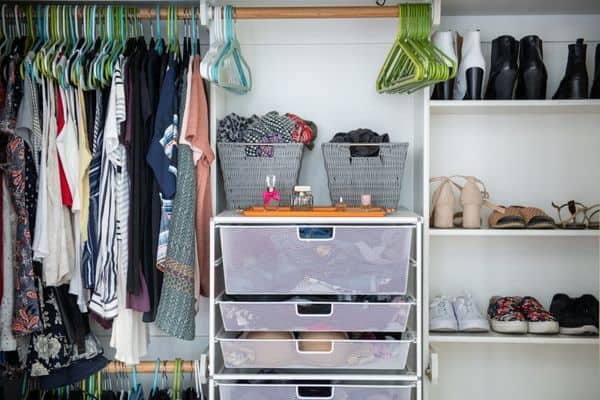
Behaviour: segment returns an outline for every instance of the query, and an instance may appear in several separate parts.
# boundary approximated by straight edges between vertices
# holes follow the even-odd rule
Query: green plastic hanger
[[[430,41],[432,13],[431,4],[399,4],[399,29],[397,38],[389,53],[377,79],[376,87],[379,93],[410,93],[435,83],[449,79],[456,75],[456,63],[432,45]]]

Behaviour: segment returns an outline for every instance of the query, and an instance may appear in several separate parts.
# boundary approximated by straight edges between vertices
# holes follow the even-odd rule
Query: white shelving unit
[[[425,127],[425,187],[429,188],[428,177],[444,175],[474,175],[484,181],[494,203],[506,205],[516,204],[540,207],[557,220],[551,201],[563,203],[572,199],[591,205],[600,202],[600,159],[586,149],[600,148],[600,100],[549,100],[535,101],[430,101],[426,104]],[[496,295],[533,295],[548,308],[554,293],[565,293],[573,297],[588,293],[600,296],[600,232],[591,230],[496,230],[486,228],[489,210],[483,210],[483,229],[437,229],[426,227],[424,244],[426,265],[424,278],[426,301],[437,295],[457,296],[469,291],[485,315],[490,297]],[[426,400],[455,400],[484,398],[491,400],[510,398],[529,399],[598,398],[600,391],[600,340],[596,337],[521,335],[507,335],[491,332],[484,334],[462,333],[427,333],[425,350],[430,356],[434,384],[428,381],[424,389]],[[483,54],[489,64],[492,39],[503,34],[513,35],[517,40],[528,34],[538,34],[544,41],[544,60],[549,73],[547,96],[552,97],[565,71],[568,44],[583,36],[588,44],[588,72],[593,76],[593,54],[600,37],[598,2],[584,0],[553,2],[500,0],[493,2],[474,2],[463,0],[443,0],[442,29],[464,31],[481,29]],[[424,215],[429,216],[430,189],[425,189]],[[492,389],[490,382],[506,383]],[[426,308],[424,318],[427,326],[428,312]]]

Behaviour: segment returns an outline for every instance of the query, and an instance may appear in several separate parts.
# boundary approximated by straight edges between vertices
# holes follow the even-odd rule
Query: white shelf
[[[531,334],[519,335],[502,334],[493,332],[479,334],[473,333],[430,333],[429,340],[432,343],[487,343],[510,344],[545,344],[568,345],[578,344],[583,345],[599,345],[600,341],[599,337],[581,336],[555,335],[535,335]]]
[[[432,115],[467,115],[490,114],[506,114],[510,116],[517,114],[573,114],[596,113],[600,113],[600,100],[594,99],[587,99],[585,100],[487,100],[471,101],[451,100],[447,101],[441,100],[431,100],[430,105]]]
[[[431,228],[429,231],[430,236],[460,236],[483,237],[497,237],[501,236],[508,237],[600,237],[600,230],[579,230],[557,229],[550,230],[532,229],[439,229]]]

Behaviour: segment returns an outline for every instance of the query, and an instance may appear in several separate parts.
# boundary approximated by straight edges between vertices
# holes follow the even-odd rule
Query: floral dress
[[[29,347],[27,362],[27,367],[31,372],[31,376],[43,376],[48,375],[56,370],[71,365],[73,346],[70,345],[62,320],[53,288],[42,289],[38,284],[40,294],[41,304],[41,309],[42,331],[32,335]]]

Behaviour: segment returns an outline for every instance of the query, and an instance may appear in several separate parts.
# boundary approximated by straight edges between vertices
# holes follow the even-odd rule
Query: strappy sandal
[[[524,229],[527,225],[524,218],[521,213],[521,210],[517,207],[509,207],[504,209],[504,213],[502,213],[495,211],[490,215],[489,220],[489,227],[493,229]]]
[[[560,206],[552,202],[552,206],[557,210],[558,214],[559,226],[564,229],[578,230],[585,229],[587,225],[586,220],[586,213],[587,207],[581,203],[572,200]],[[567,208],[571,215],[571,216],[565,219],[562,218],[561,209]]]
[[[511,208],[518,208],[523,218],[527,229],[552,229],[556,228],[556,224],[554,220],[550,217],[542,210],[538,208],[534,207],[511,206]]]
[[[586,208],[585,215],[587,227],[589,229],[597,230],[600,229],[600,204],[597,204],[590,207]]]

